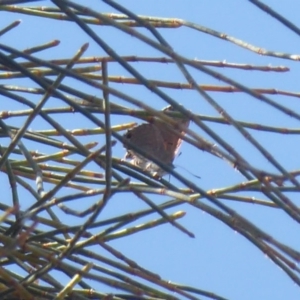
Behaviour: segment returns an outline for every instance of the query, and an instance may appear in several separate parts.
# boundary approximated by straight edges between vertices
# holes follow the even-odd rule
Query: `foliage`
[[[299,251],[276,239],[231,207],[229,200],[247,205],[252,203],[272,209],[279,209],[296,222],[300,223],[300,210],[288,193],[299,190],[298,172],[282,165],[255,136],[256,132],[269,132],[277,136],[300,134],[300,129],[278,127],[269,124],[243,121],[229,113],[209,92],[222,93],[238,93],[264,104],[271,110],[300,121],[300,113],[266,96],[272,94],[299,97],[297,93],[275,89],[252,88],[219,72],[218,68],[239,70],[243,72],[288,72],[288,68],[284,66],[255,65],[193,59],[179,55],[161,34],[162,29],[174,30],[180,27],[232,43],[236,47],[242,47],[257,54],[295,61],[299,60],[300,56],[265,50],[233,37],[182,19],[139,16],[114,1],[102,0],[119,13],[102,13],[70,1],[54,0],[48,7],[33,6],[33,1],[0,1],[0,14],[24,14],[42,22],[47,19],[71,22],[74,32],[82,32],[90,39],[92,44],[105,52],[106,56],[92,57],[85,56],[89,44],[82,45],[76,54],[67,58],[49,58],[49,50],[61,47],[58,40],[24,50],[0,43],[0,79],[11,80],[11,84],[1,84],[1,169],[11,188],[11,195],[2,195],[7,199],[0,204],[3,213],[1,219],[1,287],[0,298],[49,299],[194,299],[201,296],[210,299],[225,299],[200,288],[172,283],[144,268],[108,243],[113,240],[123,239],[169,222],[183,234],[193,237],[194,233],[177,220],[183,217],[188,218],[183,211],[168,213],[167,209],[181,205],[190,206],[196,211],[204,211],[239,233],[266,255],[299,286],[300,280],[296,265],[300,257]],[[178,185],[112,155],[114,145],[126,143],[123,137],[124,131],[135,126],[132,119],[150,123],[165,122],[174,126],[174,117],[190,119],[196,129],[188,129],[183,140],[202,156],[205,151],[230,165],[229,172],[238,171],[238,182],[220,188],[212,181],[210,189],[202,188],[195,176],[188,178],[154,156],[135,146],[135,151],[153,161],[178,181]],[[115,38],[124,34],[126,42],[136,39],[143,44],[148,54],[144,56],[119,55],[114,46],[107,43],[93,26],[114,28]],[[270,164],[272,168],[259,167],[234,144],[221,134],[219,129],[228,126],[238,134]],[[194,90],[201,101],[219,113],[217,117],[190,111],[182,100],[183,107],[173,96],[180,90]],[[106,217],[105,211],[109,202],[116,196],[137,198],[150,207],[146,209],[130,209],[126,213],[116,210],[116,216]],[[134,96],[133,86],[137,86],[167,105],[171,105],[178,111],[165,114],[151,102]],[[140,71],[141,66],[159,75],[169,68],[179,71],[185,82],[181,83],[175,78],[151,80]],[[299,35],[299,29],[259,1],[251,2]],[[199,84],[198,75],[203,73],[227,85]],[[0,36],[9,35],[21,22],[17,21],[0,30]],[[120,293],[103,292],[99,283],[106,287],[116,287]],[[126,71],[129,76],[113,75],[117,65]],[[59,282],[56,277],[59,272],[68,278],[66,283]],[[112,118],[117,116],[120,124],[112,126]],[[66,129],[66,121],[79,129]],[[85,129],[81,124],[97,127]],[[99,254],[99,247],[108,254]],[[16,122],[22,116],[25,123]],[[132,121],[126,124],[125,117]]]

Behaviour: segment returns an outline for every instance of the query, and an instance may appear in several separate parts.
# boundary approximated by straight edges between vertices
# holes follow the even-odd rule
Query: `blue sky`
[[[299,287],[269,259],[243,237],[216,219],[188,205],[183,205],[168,211],[184,210],[188,214],[179,222],[197,235],[195,239],[189,238],[168,224],[123,239],[111,241],[111,245],[144,267],[158,273],[163,279],[192,286],[215,293],[229,299],[273,299],[298,299]],[[247,1],[173,1],[169,0],[161,1],[152,0],[136,1],[118,1],[136,14],[168,18],[180,18],[222,32],[251,44],[269,50],[300,55],[300,39],[297,35]],[[299,92],[299,62],[260,55],[233,44],[185,27],[175,29],[161,29],[160,32],[177,53],[189,58],[255,65],[285,66],[291,69],[286,73],[250,71],[225,68],[213,69],[251,88],[272,88],[294,92]],[[104,51],[86,34],[68,21],[50,20],[0,11],[0,29],[21,18],[23,22],[15,29],[1,37],[1,42],[21,50],[57,39],[61,41],[58,47],[36,54],[42,58],[69,58],[86,42],[90,43],[86,56],[98,56],[105,55]],[[205,190],[225,187],[240,183],[246,180],[225,162],[183,143],[180,156],[174,162],[178,172],[191,180]],[[298,121],[243,93],[231,93],[209,92],[211,96],[236,120],[284,128],[299,128]],[[280,241],[299,250],[298,224],[280,210],[255,205],[222,200],[226,204]],[[248,130],[288,171],[297,169],[300,163],[298,135],[283,134]],[[92,29],[121,55],[152,56],[164,56],[134,38],[110,28],[92,25]],[[206,123],[239,152],[255,167],[275,172],[274,167],[234,129],[226,125]],[[219,115],[195,90],[161,89],[195,114],[214,116]],[[149,79],[186,83],[185,79],[176,66],[155,64],[150,69],[147,64],[137,63],[133,66]],[[128,194],[114,196],[106,208],[103,219],[147,207],[137,199]],[[167,104],[151,92],[140,86],[112,83],[112,87],[129,94],[158,110]],[[300,2],[291,0],[283,1],[273,1],[264,2],[299,26]],[[70,119],[57,116],[60,123],[67,129],[96,127],[91,122],[74,114]],[[266,95],[271,99],[300,113],[299,98],[277,95]],[[188,67],[198,83],[222,86],[227,84]],[[117,12],[100,1],[86,1],[86,5],[100,12]],[[84,91],[101,97],[102,92],[67,78],[64,82],[71,84]],[[127,71],[114,63],[108,66],[110,75],[131,77]],[[0,96],[2,110],[24,109]],[[19,84],[37,86],[32,82],[13,79],[1,79],[1,84]],[[130,121],[140,121],[131,117],[116,116],[112,116],[112,125]],[[38,117],[30,128],[49,129],[49,125]],[[113,150],[113,156],[123,158],[125,151],[121,144],[117,143]],[[21,126],[26,118],[20,117],[6,120],[9,125]],[[88,138],[78,138],[83,142],[96,139],[101,146],[104,137],[92,136]],[[77,201],[73,205],[79,210],[92,204],[91,200],[84,203]],[[81,219],[63,216],[66,223],[81,224]],[[46,104],[50,107],[64,106],[59,100],[53,99]],[[0,189],[10,194],[9,183],[3,179]],[[260,193],[246,191],[242,194],[265,199]],[[208,138],[194,123],[189,128]],[[168,197],[152,197],[153,201],[160,203],[169,199]],[[287,193],[297,206],[297,193]],[[51,5],[50,1],[39,1],[31,5]],[[27,147],[36,150],[37,144],[25,141]],[[124,105],[128,104],[112,96],[111,101]],[[43,148],[39,152],[54,152],[59,150]],[[22,205],[23,210],[30,204],[25,201]],[[39,101],[39,96],[32,96],[31,100]],[[200,180],[187,172],[198,174]],[[172,176],[171,183],[179,184]],[[24,198],[29,195],[24,191]],[[113,289],[109,292],[119,292]]]

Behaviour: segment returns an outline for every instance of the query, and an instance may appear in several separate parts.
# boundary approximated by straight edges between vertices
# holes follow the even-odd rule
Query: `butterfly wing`
[[[154,123],[156,124],[141,124],[129,130],[124,134],[124,138],[134,144],[135,146],[152,155],[162,162],[172,167],[172,163],[179,150],[182,140],[179,134],[185,134],[190,122],[189,119],[173,117],[173,120],[176,121],[175,125],[170,125],[159,120]],[[134,150],[128,145],[123,145],[127,150],[125,157],[127,159],[131,159],[131,163],[147,171],[154,172],[160,176],[164,175],[166,172],[150,160],[144,157]],[[163,109],[163,112],[175,111],[171,105]]]
[[[137,147],[149,154],[155,156],[159,160],[167,164],[171,162],[171,156],[169,159],[167,153],[164,147],[164,141],[161,135],[160,131],[156,125],[152,124],[141,124],[129,130],[124,134],[124,138],[131,142]],[[161,172],[161,169],[155,164],[135,151],[136,150],[131,149],[129,145],[123,145],[128,150],[124,158],[131,159],[131,163],[145,170],[156,172]]]

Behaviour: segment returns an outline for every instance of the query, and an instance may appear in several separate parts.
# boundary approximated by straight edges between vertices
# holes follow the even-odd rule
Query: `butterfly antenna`
[[[184,170],[191,175],[199,179],[201,179],[201,177],[191,172],[187,169],[184,167],[180,165],[176,165],[176,168],[180,168]]]

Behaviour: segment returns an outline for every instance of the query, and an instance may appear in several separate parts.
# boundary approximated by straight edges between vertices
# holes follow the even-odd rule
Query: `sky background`
[[[216,219],[188,205],[183,205],[168,211],[184,210],[188,214],[179,222],[196,235],[195,239],[189,238],[168,224],[121,239],[112,241],[111,245],[144,267],[160,274],[162,278],[212,292],[232,300],[273,299],[298,299],[300,289],[292,280],[258,249],[243,237]],[[137,14],[168,18],[180,18],[227,34],[251,44],[269,50],[300,55],[300,37],[247,1],[171,0],[160,1],[154,0],[134,1],[117,1]],[[287,66],[291,71],[283,73],[252,71],[224,68],[213,69],[252,88],[273,88],[295,92],[299,92],[300,62],[259,55],[230,43],[189,28],[182,27],[177,29],[160,29],[159,31],[176,52],[188,58],[258,65]],[[89,37],[71,22],[52,20],[0,11],[0,29],[18,19],[22,19],[20,26],[1,37],[1,42],[21,50],[57,39],[61,41],[59,46],[37,54],[40,58],[69,58],[85,43],[90,42],[89,48],[84,56],[98,56],[105,55],[104,51]],[[205,190],[230,186],[244,181],[243,177],[225,162],[209,154],[200,151],[183,142],[180,155],[174,162],[178,172],[191,180]],[[221,93],[208,93],[237,120],[285,128],[299,128],[298,121],[243,93]],[[300,250],[299,225],[280,210],[249,204],[226,201],[226,204],[283,243]],[[288,171],[298,169],[300,164],[298,135],[288,135],[248,130]],[[134,38],[110,28],[92,25],[92,29],[120,55],[154,56],[164,55]],[[206,123],[229,143],[256,167],[275,172],[274,167],[234,129],[226,125]],[[218,116],[217,112],[194,90],[161,89],[195,114]],[[135,63],[134,67],[149,79],[186,83],[185,78],[173,64],[154,64],[150,69],[148,64]],[[144,208],[145,204],[128,193],[114,196],[106,208],[103,219]],[[112,87],[129,94],[158,110],[167,104],[145,88],[134,85],[111,83]],[[280,1],[271,0],[263,2],[299,26],[300,2],[294,0]],[[66,129],[95,128],[91,122],[74,114],[68,118],[56,117]],[[299,98],[276,95],[267,95],[271,99],[300,113]],[[226,85],[220,81],[189,68],[199,84]],[[101,97],[103,92],[73,80],[65,79],[64,83],[74,84],[79,89]],[[100,12],[117,12],[100,1],[86,1],[86,5]],[[132,77],[128,72],[113,62],[109,67],[109,75]],[[26,109],[8,101],[0,95],[0,110],[13,110]],[[131,117],[115,115],[111,117],[113,126],[131,121],[142,122]],[[26,86],[36,86],[32,81],[1,78],[1,84],[22,84]],[[50,125],[38,117],[31,125],[31,129],[49,129]],[[93,199],[74,202],[71,207],[81,210],[93,203]],[[83,219],[66,216],[58,211],[67,224],[81,224]],[[117,143],[113,150],[113,156],[123,158],[125,151],[121,144]],[[21,126],[26,118],[20,117],[6,120],[7,124]],[[2,173],[1,191],[10,194],[10,186]],[[81,137],[83,143],[92,140],[103,142],[103,136]],[[64,106],[62,102],[51,98],[46,107]],[[203,136],[208,136],[192,123],[189,128]],[[111,101],[129,107],[128,103],[111,96]],[[37,145],[29,141],[23,141],[29,149],[36,150]],[[31,5],[54,5],[49,1],[39,1]],[[169,197],[151,197],[159,204]],[[289,196],[297,205],[299,200],[296,193]],[[38,151],[51,153],[57,151],[48,147]],[[41,97],[29,95],[31,101],[38,101]],[[24,200],[22,209],[26,208],[31,203]],[[259,197],[257,192],[242,194]],[[169,182],[179,184],[172,176]],[[109,290],[105,287],[105,291],[118,293],[115,289]],[[10,203],[10,199],[4,198],[4,202]],[[198,175],[201,179],[195,177],[188,172]],[[24,199],[29,195],[24,191]],[[102,121],[104,116],[98,115]],[[141,30],[145,35],[147,30]]]

